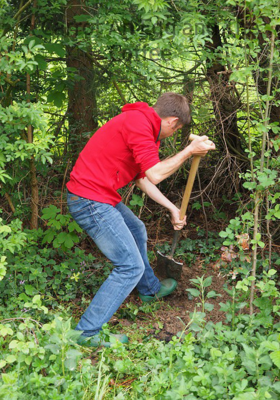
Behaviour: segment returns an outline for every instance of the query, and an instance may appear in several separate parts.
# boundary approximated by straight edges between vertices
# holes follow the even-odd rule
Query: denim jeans
[[[121,202],[114,207],[111,205],[90,200],[68,192],[67,197],[67,202],[70,213],[79,226],[86,231],[106,257],[112,262],[115,267],[98,291],[77,325],[76,329],[83,331],[83,336],[91,336],[96,334],[102,329],[102,325],[110,320],[110,319],[133,289],[136,287],[139,292],[144,295],[153,295],[159,291],[161,285],[158,279],[155,275],[149,263],[147,255],[147,235],[144,223],[135,216],[132,211]]]

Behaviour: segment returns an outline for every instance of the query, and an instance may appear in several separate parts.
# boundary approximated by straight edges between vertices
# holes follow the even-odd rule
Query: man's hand
[[[180,211],[177,207],[171,210],[170,209],[171,215],[171,222],[174,228],[174,230],[181,230],[186,224],[186,215],[182,221],[179,217]]]
[[[202,137],[197,136],[190,144],[188,147],[192,155],[197,155],[204,156],[211,150],[215,150],[215,145],[212,141],[208,140],[208,137],[206,136],[200,136]]]

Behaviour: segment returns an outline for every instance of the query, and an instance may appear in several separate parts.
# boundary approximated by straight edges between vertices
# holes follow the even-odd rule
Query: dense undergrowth
[[[111,348],[95,351],[81,347],[75,343],[80,333],[74,330],[77,317],[72,318],[76,299],[83,309],[110,269],[110,265],[104,261],[97,260],[78,248],[63,251],[58,247],[44,245],[44,236],[42,232],[24,231],[13,229],[13,234],[6,237],[12,251],[8,255],[9,271],[0,283],[0,337],[1,361],[0,398],[5,400],[28,399],[175,399],[197,400],[204,399],[260,400],[267,399],[279,399],[280,393],[280,302],[276,270],[263,266],[256,283],[255,314],[249,315],[247,311],[251,280],[249,268],[238,259],[234,267],[238,272],[235,287],[224,288],[232,300],[224,303],[221,296],[220,308],[226,315],[224,322],[214,323],[205,321],[213,309],[207,300],[218,295],[211,288],[211,278],[198,278],[191,281],[188,294],[197,300],[197,306],[189,315],[189,324],[168,343],[151,338],[144,338],[141,330],[131,335],[129,346],[114,342]],[[204,239],[182,240],[177,250],[181,256],[190,254],[204,258],[206,266],[217,261],[217,250],[221,244],[215,234],[211,234],[207,247]],[[153,310],[164,305],[160,303],[153,303],[145,312],[151,312],[150,319],[155,323]],[[109,325],[104,328],[105,335],[116,328]],[[134,309],[135,321],[137,326],[137,314]],[[21,242],[23,232],[27,237]],[[224,272],[229,264],[223,264]],[[28,238],[28,246],[23,245]]]

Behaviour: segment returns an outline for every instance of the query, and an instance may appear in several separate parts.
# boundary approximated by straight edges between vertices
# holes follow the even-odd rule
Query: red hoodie
[[[149,107],[147,103],[139,102],[125,105],[122,109],[122,113],[109,121],[96,132],[88,142],[80,154],[76,163],[70,175],[70,180],[67,184],[68,190],[76,195],[96,201],[110,204],[114,206],[121,201],[121,197],[117,191],[135,178],[140,178],[145,176],[145,171],[152,167],[159,162],[158,150],[160,143],[158,139],[161,125],[161,119],[152,107]]]

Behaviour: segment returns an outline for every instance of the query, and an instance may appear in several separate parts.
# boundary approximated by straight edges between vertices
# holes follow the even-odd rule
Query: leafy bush
[[[0,396],[3,400],[32,399],[54,399],[59,400],[65,399],[69,400],[84,399],[84,391],[92,392],[96,386],[92,382],[97,369],[91,365],[91,361],[85,357],[81,359],[83,354],[76,342],[81,333],[71,329],[71,320],[64,321],[57,317],[49,323],[43,325],[30,318],[16,318],[12,321],[3,321],[0,325],[0,344],[2,348],[0,367],[2,371],[0,386]]]
[[[63,251],[63,246],[60,248],[50,248],[46,247],[42,244],[45,234],[40,228],[38,231],[26,231],[14,236],[9,236],[9,240],[7,245],[9,249],[5,253],[5,259],[1,260],[2,269],[7,268],[7,271],[0,282],[0,297],[6,306],[11,311],[19,306],[22,309],[26,308],[24,304],[30,301],[30,296],[41,295],[45,302],[53,307],[63,301],[73,300],[78,296],[82,297],[88,295],[91,297],[97,290],[103,281],[110,272],[110,264],[105,262],[104,264],[98,263],[94,263],[95,257],[91,254],[85,254],[85,252],[77,247],[73,250]],[[28,241],[28,246],[23,245]],[[18,251],[13,251],[15,247]]]
[[[92,352],[75,344],[80,333],[71,329],[71,321],[47,315],[45,324],[40,323],[40,313],[45,312],[45,307],[40,298],[35,296],[31,301],[34,306],[34,317],[8,319],[0,321],[0,345],[3,349],[0,361],[1,376],[0,383],[0,396],[5,400],[19,399],[28,397],[32,399],[130,399],[203,400],[250,400],[279,399],[280,389],[279,377],[280,369],[280,323],[275,323],[275,317],[279,316],[280,303],[278,287],[270,281],[276,275],[273,271],[258,283],[259,296],[255,301],[255,305],[259,308],[259,312],[253,316],[240,312],[248,303],[248,292],[242,288],[227,290],[233,300],[220,304],[222,309],[226,314],[226,323],[205,322],[205,313],[190,313],[190,321],[183,331],[166,343],[153,339],[145,343],[134,341],[127,346],[117,343],[102,351],[98,365],[92,365],[91,360],[87,358]],[[193,281],[201,293],[211,284],[211,279]]]
[[[63,215],[60,209],[53,205],[48,206],[50,207],[42,209],[42,219],[47,221],[48,228],[43,234],[43,238],[42,243],[52,243],[54,248],[59,248],[59,247],[63,250],[71,249],[74,245],[74,244],[79,242],[79,238],[77,234],[83,232],[83,231],[79,226],[72,218],[70,214]]]
[[[20,251],[26,243],[26,234],[22,230],[22,222],[18,219],[13,220],[10,224],[5,224],[2,218],[0,218],[0,254],[2,254],[0,261],[0,282],[6,274],[7,258],[5,254],[9,253],[14,254],[16,250]]]
[[[107,385],[107,399],[154,399],[219,400],[223,399],[242,400],[250,400],[279,399],[280,389],[279,377],[280,369],[280,323],[275,323],[275,317],[279,316],[279,292],[276,287],[275,282],[271,283],[271,277],[275,275],[273,271],[258,283],[259,297],[254,301],[260,311],[253,316],[240,312],[248,303],[248,292],[233,289],[227,290],[232,296],[232,301],[225,303],[220,303],[222,309],[226,314],[226,324],[209,322],[205,324],[205,313],[201,312],[190,313],[190,323],[184,328],[188,333],[182,332],[175,337],[167,344],[154,340],[147,343],[132,343],[129,349],[109,349],[105,351],[104,381]],[[193,292],[194,296],[200,296],[211,283],[211,279],[197,278],[193,283],[200,289]],[[211,297],[214,292],[210,291],[206,297]],[[115,388],[110,390],[109,383]]]

